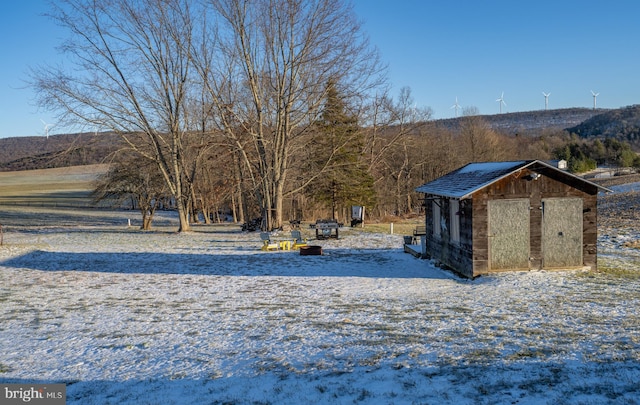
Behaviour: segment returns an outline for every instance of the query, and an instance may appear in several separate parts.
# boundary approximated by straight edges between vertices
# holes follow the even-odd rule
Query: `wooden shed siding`
[[[464,203],[460,204],[460,211],[461,215],[458,216],[460,221],[460,243],[452,243],[450,240],[449,228],[451,221],[451,212],[449,204],[449,199],[431,195],[426,195],[425,211],[426,249],[427,258],[440,262],[456,272],[466,277],[472,277],[472,241],[473,229],[471,224],[472,218],[471,203]],[[434,236],[433,219],[433,211],[431,202],[435,199],[440,205],[440,212],[442,217],[447,225],[447,229],[442,231],[440,237]]]
[[[481,190],[472,196],[473,204],[472,214],[473,218],[472,222],[473,224],[473,267],[471,277],[481,274],[487,273],[489,268],[488,263],[489,256],[488,245],[488,196],[485,190]]]
[[[473,242],[473,234],[474,230],[473,223],[473,210],[472,208],[473,202],[471,199],[467,199],[460,202],[460,242],[461,248],[467,251],[467,255],[470,259],[472,258]]]
[[[543,219],[542,202],[542,192],[541,190],[548,179],[544,176],[537,180],[528,182],[529,183],[538,183],[530,186],[531,190],[529,197],[530,201],[530,264],[529,262],[530,269],[541,269],[543,265],[542,254],[542,223]]]
[[[597,270],[597,194],[595,195],[585,194],[583,201],[583,257],[584,265],[589,267],[593,270]]]

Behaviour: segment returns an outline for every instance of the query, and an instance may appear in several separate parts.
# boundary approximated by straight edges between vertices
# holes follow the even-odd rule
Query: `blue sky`
[[[640,14],[640,1],[574,1],[570,0],[502,1],[431,1],[407,0],[403,1],[355,0],[356,12],[364,19],[364,27],[388,64],[396,95],[399,88],[409,86],[418,105],[432,107],[435,118],[450,118],[456,114],[452,107],[457,96],[460,106],[475,106],[483,114],[499,114],[499,103],[495,101],[504,93],[503,113],[544,109],[544,92],[551,93],[548,99],[549,108],[593,107],[592,90],[598,94],[597,107],[614,108],[640,103],[640,25],[636,19]]]
[[[26,0],[22,1],[3,1],[0,6],[0,138],[16,136],[38,136],[44,134],[44,126],[40,120],[53,124],[54,120],[52,115],[38,109],[34,104],[34,94],[30,89],[25,87],[29,67],[46,62],[54,64],[59,56],[55,49],[60,43],[64,33],[49,20],[40,15],[48,10],[46,0]],[[50,133],[56,133],[56,127],[51,127]]]
[[[544,109],[544,92],[549,93],[549,108],[593,107],[592,90],[598,93],[597,107],[616,108],[640,103],[640,25],[637,20],[640,13],[640,3],[634,0],[612,1],[567,0],[507,1],[354,0],[354,9],[363,22],[363,27],[389,67],[389,79],[393,86],[392,96],[397,96],[401,87],[410,86],[416,105],[433,108],[435,118],[452,118],[456,113],[451,107],[457,98],[462,107],[474,106],[483,114],[498,114],[498,99],[504,91],[503,113]],[[34,106],[34,93],[24,85],[29,67],[45,62],[55,64],[60,58],[56,50],[65,34],[42,14],[48,10],[45,0],[5,1],[0,6],[0,55],[0,137],[44,135],[44,123],[55,124],[55,116]],[[65,130],[54,126],[50,130],[51,135]]]

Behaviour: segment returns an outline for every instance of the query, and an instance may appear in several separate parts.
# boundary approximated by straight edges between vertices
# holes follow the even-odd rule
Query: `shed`
[[[597,270],[597,192],[610,190],[539,160],[519,161],[471,163],[417,188],[417,192],[424,193],[425,217],[425,240],[422,247],[424,257],[435,260],[463,276],[470,278],[494,272],[520,270],[587,268]]]

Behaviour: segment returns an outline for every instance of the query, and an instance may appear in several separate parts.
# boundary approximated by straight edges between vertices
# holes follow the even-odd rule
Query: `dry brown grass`
[[[422,225],[424,221],[413,221],[413,220],[409,222],[405,221],[401,222],[389,222],[369,223],[365,223],[363,231],[367,232],[378,233],[391,233],[391,224],[393,224],[393,234],[406,235],[413,235],[413,232],[418,225]]]
[[[640,192],[624,192],[622,193],[606,194],[598,196],[598,225],[615,228],[635,228],[640,220]]]
[[[106,172],[108,165],[89,165],[72,167],[9,172],[0,172],[0,204],[17,206],[24,205],[28,206],[33,205],[43,206],[54,205],[87,205],[89,200],[89,193],[94,189],[94,182],[98,176]]]
[[[623,243],[624,248],[625,247],[637,249],[640,249],[640,240],[636,240],[632,241],[628,241]]]

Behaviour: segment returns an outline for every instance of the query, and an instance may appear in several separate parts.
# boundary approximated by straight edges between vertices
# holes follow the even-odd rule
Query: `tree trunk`
[[[210,218],[211,213],[210,208],[206,205],[208,204],[203,203],[202,211],[204,219],[204,223],[208,225],[211,224],[211,216]]]
[[[145,214],[144,216],[143,214],[143,219],[141,229],[147,231],[151,229],[152,219],[153,219],[151,215]]]
[[[179,227],[178,232],[186,232],[190,230],[189,218],[188,213],[184,206],[184,204],[178,202],[177,207],[179,222]]]
[[[280,229],[283,225],[283,211],[284,203],[283,205],[284,199],[284,182],[281,181],[276,184],[275,207],[275,228]]]

